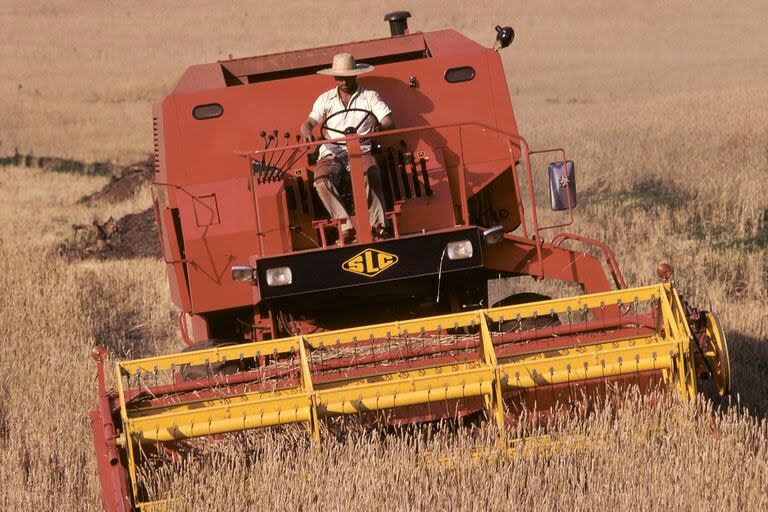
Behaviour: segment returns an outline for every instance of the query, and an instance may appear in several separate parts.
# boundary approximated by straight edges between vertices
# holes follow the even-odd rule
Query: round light
[[[446,250],[449,260],[459,260],[468,259],[473,256],[473,246],[469,240],[463,240],[447,243]]]
[[[275,287],[280,286],[284,286],[292,284],[292,272],[290,267],[277,267],[266,270],[266,278],[268,286]]]

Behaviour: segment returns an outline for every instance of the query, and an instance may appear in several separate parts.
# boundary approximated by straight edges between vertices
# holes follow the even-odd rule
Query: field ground
[[[676,269],[677,281],[692,302],[718,311],[729,338],[736,396],[729,402],[689,406],[661,397],[662,406],[647,407],[633,400],[617,414],[606,411],[562,427],[565,434],[556,451],[524,450],[518,456],[470,463],[426,464],[420,454],[424,448],[445,458],[492,441],[441,434],[431,441],[355,431],[344,441],[331,441],[320,455],[293,440],[303,436],[295,431],[242,436],[235,446],[212,446],[198,460],[163,468],[156,476],[157,490],[170,488],[184,510],[298,507],[305,509],[378,508],[545,509],[682,509],[765,510],[768,506],[768,128],[768,32],[761,29],[767,11],[761,2],[595,2],[578,7],[558,2],[476,2],[470,7],[430,1],[411,6],[411,28],[453,27],[490,44],[494,24],[512,24],[519,35],[504,55],[508,81],[521,129],[535,147],[563,145],[578,164],[579,203],[574,230],[611,244],[631,285],[653,283],[656,263],[669,260]],[[86,411],[93,406],[95,386],[90,347],[105,343],[115,357],[134,357],[180,349],[162,263],[152,260],[66,262],[56,248],[73,234],[70,226],[144,210],[150,202],[147,190],[119,203],[80,205],[77,199],[102,187],[108,179],[12,167],[0,169],[0,317],[0,504],[7,509],[98,510],[98,490]],[[57,2],[10,2],[0,6],[0,115],[0,155],[14,152],[127,162],[142,157],[151,149],[150,106],[190,63],[387,35],[384,12],[410,6],[386,0],[350,15],[348,4],[332,0],[321,9],[286,3],[244,5],[181,1],[83,4],[68,0]],[[522,287],[527,283],[491,283],[490,287]]]

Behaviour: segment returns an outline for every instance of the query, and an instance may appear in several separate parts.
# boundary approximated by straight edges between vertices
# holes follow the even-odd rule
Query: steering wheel
[[[347,108],[332,114],[325,119],[320,129],[321,135],[325,129],[326,130],[343,136],[355,134],[359,134],[359,130],[363,124],[367,121],[370,116],[377,120],[375,114],[369,110],[358,108]],[[349,113],[350,112],[363,112],[365,115],[356,126],[350,126],[343,130],[339,130],[328,126],[328,122],[335,117],[340,115]],[[346,144],[342,141],[335,144]]]

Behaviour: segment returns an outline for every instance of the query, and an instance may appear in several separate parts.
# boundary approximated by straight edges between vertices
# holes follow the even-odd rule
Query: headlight
[[[267,284],[272,287],[283,286],[292,284],[292,273],[290,267],[279,267],[275,268],[269,269],[266,272],[266,276]]]
[[[457,260],[468,259],[473,256],[473,246],[469,240],[462,240],[448,243],[446,247],[448,258],[451,260]]]
[[[246,266],[236,265],[231,267],[232,279],[236,281],[255,281],[255,269],[250,266]]]

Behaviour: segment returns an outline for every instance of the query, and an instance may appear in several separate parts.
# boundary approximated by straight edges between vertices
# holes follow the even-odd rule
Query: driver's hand
[[[305,143],[311,142],[315,141],[315,138],[311,130],[303,129],[301,131],[302,138]]]

